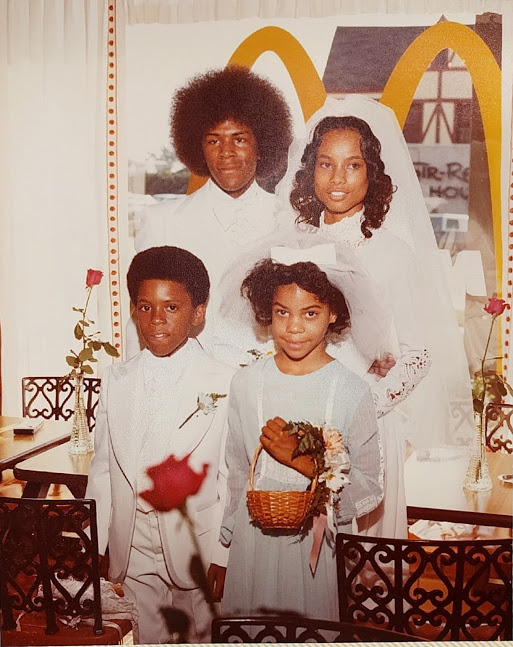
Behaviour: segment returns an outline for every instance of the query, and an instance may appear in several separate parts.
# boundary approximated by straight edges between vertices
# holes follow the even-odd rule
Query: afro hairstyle
[[[197,175],[209,177],[209,172],[202,150],[203,138],[213,127],[229,119],[239,122],[251,129],[257,141],[259,159],[256,172],[257,178],[265,178],[283,171],[286,167],[288,149],[292,140],[292,121],[289,108],[281,92],[266,79],[241,66],[229,66],[220,70],[212,70],[194,77],[174,94],[170,116],[171,139],[178,159]]]

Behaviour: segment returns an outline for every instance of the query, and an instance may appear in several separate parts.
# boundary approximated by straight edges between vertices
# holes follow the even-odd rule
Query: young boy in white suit
[[[226,397],[217,399],[213,405],[197,412],[198,404],[206,393],[227,394],[233,371],[205,353],[197,341],[189,338],[204,321],[210,284],[208,274],[202,261],[188,251],[174,247],[164,246],[147,249],[134,257],[127,275],[129,295],[135,307],[135,319],[147,347],[130,360],[108,367],[103,376],[95,433],[95,454],[91,466],[86,496],[96,499],[100,555],[109,547],[109,580],[123,584],[125,594],[133,598],[139,611],[140,644],[168,642],[170,632],[160,611],[161,607],[174,607],[186,613],[191,621],[189,642],[209,642],[211,617],[210,606],[189,572],[191,557],[195,554],[188,528],[177,508],[167,512],[157,511],[139,495],[153,486],[145,470],[173,454],[178,460],[189,455],[189,465],[196,472],[201,472],[204,464],[209,464],[207,475],[198,493],[187,500],[188,513],[193,519],[204,565],[227,566],[227,551],[218,540],[225,499],[226,469],[224,454],[226,431]],[[214,580],[211,584],[216,598],[216,584]],[[213,568],[209,575],[223,570]]]

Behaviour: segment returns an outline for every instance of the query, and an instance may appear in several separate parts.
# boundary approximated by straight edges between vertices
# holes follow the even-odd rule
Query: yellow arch
[[[497,293],[501,295],[502,287],[501,283],[503,266],[500,179],[501,157],[501,72],[489,48],[473,30],[461,24],[447,21],[428,28],[408,47],[392,72],[382,94],[381,102],[393,109],[402,129],[410,108],[417,86],[430,63],[439,52],[448,47],[455,51],[464,61],[471,76],[479,103],[483,123],[488,159],[497,277]],[[278,55],[288,70],[302,108],[305,121],[324,104],[326,94],[322,82],[309,56],[296,38],[282,28],[270,26],[258,30],[245,39],[237,48],[227,64],[236,64],[251,67],[263,52],[272,51]],[[192,192],[204,183],[205,179],[192,175],[187,192]]]
[[[268,51],[273,51],[281,59],[289,74],[297,94],[302,110],[306,122],[325,102],[326,94],[323,84],[310,58],[298,40],[286,30],[278,27],[268,26],[258,30],[245,39],[236,49],[229,60],[228,65],[239,65],[250,68],[262,54]],[[206,178],[192,174],[188,186],[188,193],[192,193],[206,182]]]
[[[258,30],[245,39],[234,52],[228,64],[235,64],[250,67],[254,64],[261,54],[267,51],[272,51],[277,54],[284,64],[290,76],[300,102],[305,122],[325,103],[326,93],[322,82],[309,56],[298,40],[287,31],[281,28],[270,26]]]
[[[471,77],[479,103],[483,124],[487,154],[493,224],[497,279],[497,294],[501,295],[503,266],[502,242],[501,190],[500,186],[501,170],[501,71],[492,53],[484,41],[469,27],[453,22],[443,22],[428,28],[408,47],[394,68],[385,87],[380,101],[393,109],[402,129],[410,108],[417,86],[430,63],[441,50],[449,48],[456,52],[465,63]]]

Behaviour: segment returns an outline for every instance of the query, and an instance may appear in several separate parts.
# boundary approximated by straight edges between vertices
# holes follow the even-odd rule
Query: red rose
[[[86,288],[93,287],[91,286],[99,285],[101,281],[104,273],[98,270],[88,269],[87,273],[86,282]]]
[[[506,302],[502,299],[497,298],[493,297],[488,299],[488,303],[484,306],[484,310],[488,313],[492,315],[501,315],[504,311],[506,307]]]
[[[141,492],[140,496],[150,504],[155,510],[165,512],[181,506],[189,496],[196,494],[200,489],[208,469],[208,465],[204,464],[202,473],[195,473],[188,465],[189,454],[179,461],[171,454],[166,460],[147,469],[147,473],[153,482],[153,489]]]

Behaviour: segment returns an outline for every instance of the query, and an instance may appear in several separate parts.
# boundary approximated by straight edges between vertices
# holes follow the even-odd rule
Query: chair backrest
[[[0,415],[2,415],[2,343],[1,326],[1,322],[0,324]]]
[[[68,378],[56,377],[22,377],[22,404],[23,416],[29,418],[60,419],[67,420],[73,415],[74,407],[74,382]],[[90,431],[94,430],[96,410],[99,399],[101,378],[83,378],[86,415]]]
[[[92,618],[91,634],[98,635],[103,633],[100,591],[100,581],[95,501],[87,499],[60,500],[0,498],[0,580],[2,623],[2,631],[16,629],[16,620],[22,613],[43,612],[45,617],[46,634],[56,635],[62,626],[57,620],[63,620],[67,624],[77,619]]]
[[[493,451],[498,451],[511,454],[513,453],[513,405],[500,402],[492,402],[487,404],[485,411],[485,427],[486,445]]]
[[[405,634],[383,629],[343,622],[336,622],[307,618],[299,616],[261,616],[259,617],[222,617],[214,619],[212,625],[212,643],[262,643],[266,642],[287,643],[298,643],[313,642],[324,643],[385,641],[390,642],[412,642],[412,637]]]
[[[402,540],[342,534],[337,535],[336,546],[340,620],[375,624],[399,632],[432,640],[511,640],[512,614],[512,542],[510,538],[494,540],[446,541]]]

